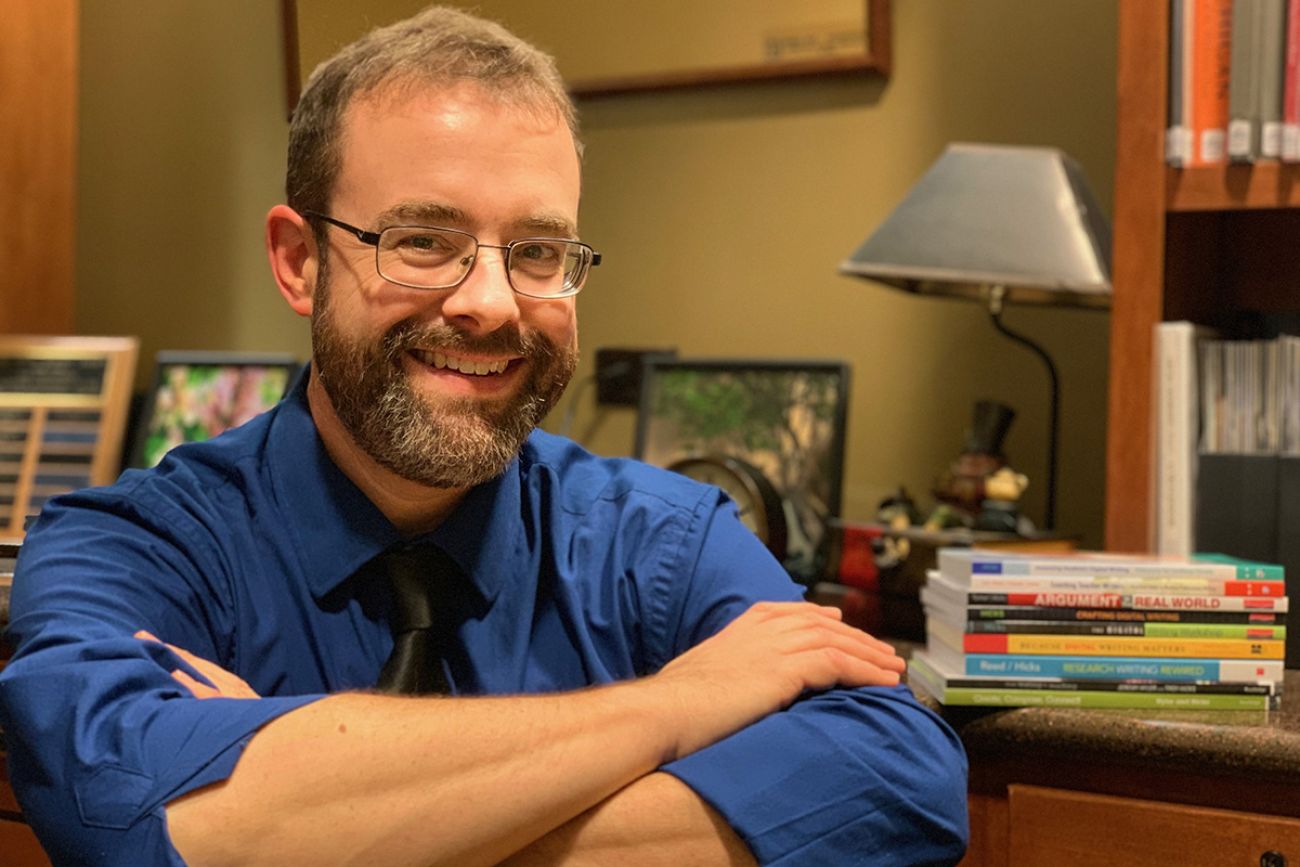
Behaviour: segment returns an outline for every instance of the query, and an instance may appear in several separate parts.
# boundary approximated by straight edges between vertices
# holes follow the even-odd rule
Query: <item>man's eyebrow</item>
[[[513,228],[517,231],[530,235],[563,238],[577,238],[576,226],[570,221],[560,216],[544,215],[538,215],[515,221]]]
[[[470,222],[469,216],[462,210],[453,206],[434,202],[401,202],[383,211],[376,218],[377,228],[381,229],[399,225],[455,226],[467,226]]]
[[[454,206],[435,202],[401,202],[382,211],[375,219],[377,230],[399,225],[441,226],[451,228],[464,228],[473,224],[470,217],[465,211]],[[577,238],[576,228],[570,220],[558,215],[544,213],[521,218],[512,222],[511,229],[522,235],[569,238]]]

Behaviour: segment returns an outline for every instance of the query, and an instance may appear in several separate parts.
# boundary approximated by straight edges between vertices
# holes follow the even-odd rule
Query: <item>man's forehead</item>
[[[431,80],[408,76],[387,81],[351,96],[342,115],[341,133],[345,136],[370,122],[393,116],[414,116],[435,114],[450,127],[457,127],[459,117],[470,111],[503,110],[516,122],[538,133],[547,133],[562,127],[572,141],[572,132],[563,114],[557,106],[540,99],[529,99],[501,87],[492,87],[470,80]],[[579,149],[574,139],[575,152]]]

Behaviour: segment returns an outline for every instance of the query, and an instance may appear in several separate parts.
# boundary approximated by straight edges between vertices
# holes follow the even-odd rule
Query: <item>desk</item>
[[[1300,867],[1300,671],[1287,671],[1281,712],[1208,712],[1039,708],[1003,709],[941,708],[941,713],[959,732],[970,756],[971,847],[961,867],[1077,867],[1141,865]]]

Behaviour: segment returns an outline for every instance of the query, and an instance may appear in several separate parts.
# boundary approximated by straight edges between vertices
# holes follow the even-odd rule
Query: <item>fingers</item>
[[[759,603],[735,621],[739,628],[746,628],[742,625],[748,615],[776,631],[779,648],[788,653],[825,648],[833,648],[885,670],[899,672],[905,671],[906,664],[893,646],[841,621],[839,609],[805,603]]]
[[[162,644],[188,665],[200,676],[206,679],[207,683],[201,681],[182,669],[177,669],[171,672],[173,678],[198,698],[214,698],[218,697],[248,699],[261,697],[248,684],[236,675],[207,660],[193,654],[181,648],[164,642],[145,630],[141,630],[134,634],[135,638],[152,641]]]
[[[172,677],[183,686],[190,690],[196,697],[202,699],[223,697],[220,690],[198,681],[182,670],[178,669],[171,672]]]

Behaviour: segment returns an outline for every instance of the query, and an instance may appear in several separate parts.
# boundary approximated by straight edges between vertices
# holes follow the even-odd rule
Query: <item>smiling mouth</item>
[[[417,349],[411,349],[410,354],[421,362],[435,369],[448,369],[465,375],[480,376],[488,376],[505,372],[511,363],[511,359],[477,360],[450,355],[442,352]]]

